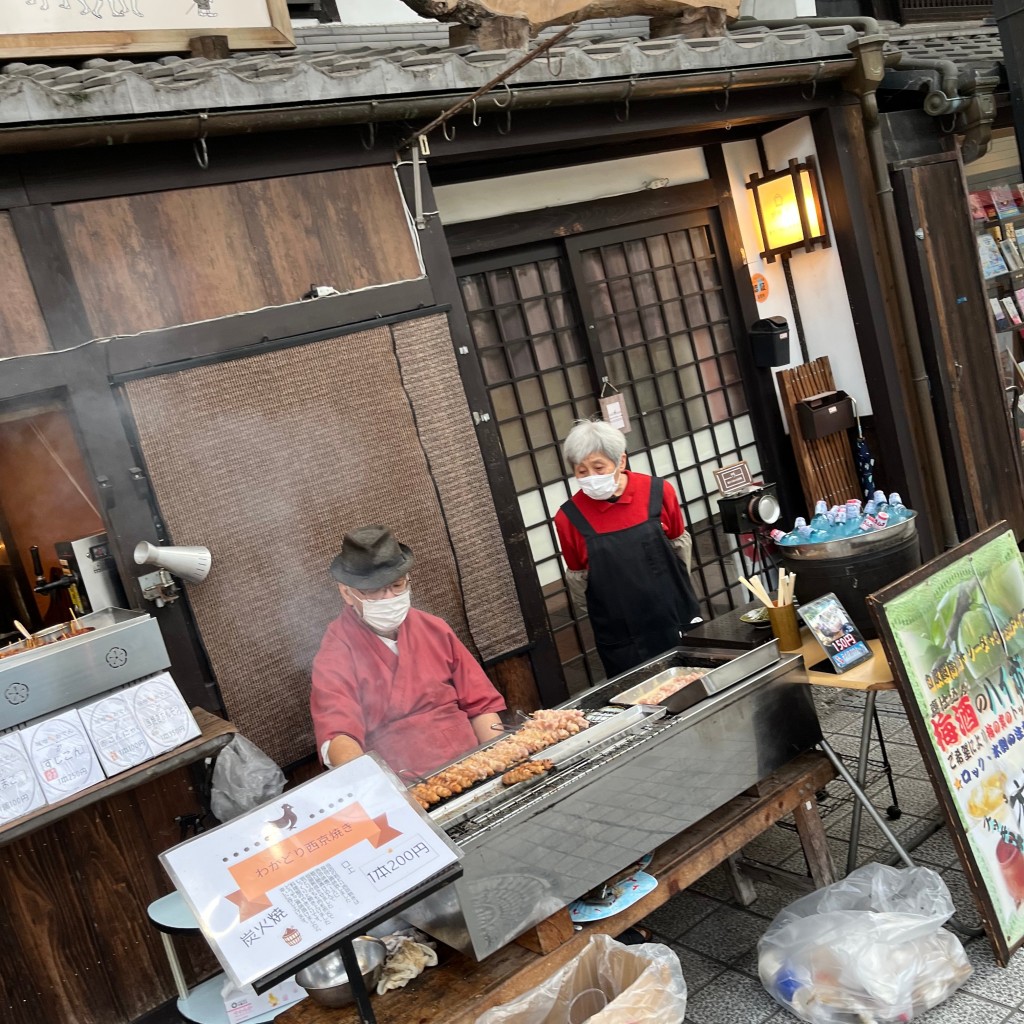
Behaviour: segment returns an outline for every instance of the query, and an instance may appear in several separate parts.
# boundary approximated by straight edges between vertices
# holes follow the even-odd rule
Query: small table
[[[843,673],[815,670],[814,666],[827,661],[826,655],[809,630],[802,627],[803,644],[800,650],[786,653],[799,653],[802,657],[810,684],[860,692],[866,696],[855,782],[861,794],[866,783],[872,723],[876,725],[880,749],[893,800],[888,812],[890,819],[899,818],[899,804],[876,710],[876,696],[879,691],[896,689],[892,672],[880,641],[873,639],[866,641],[875,657]],[[755,604],[748,604],[703,623],[686,634],[682,642],[688,646],[747,650],[764,643],[773,638],[770,629],[745,623],[739,616],[759,606]],[[847,874],[856,867],[863,808],[858,798],[854,803],[847,866]]]
[[[898,801],[880,727],[877,721],[876,696],[879,691],[896,689],[895,681],[880,640],[874,639],[866,641],[874,657],[842,673],[820,670],[813,667],[829,661],[822,648],[805,626],[801,631],[803,642],[800,652],[810,685],[833,687],[863,693],[865,700],[856,775],[857,784],[862,792],[866,783],[872,723],[876,723],[880,746],[894,804],[889,809],[889,816],[894,819],[899,817]],[[848,875],[856,866],[863,807],[857,799],[853,807],[847,866]]]

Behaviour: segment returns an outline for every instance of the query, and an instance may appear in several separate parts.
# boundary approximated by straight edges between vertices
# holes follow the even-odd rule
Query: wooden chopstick
[[[760,589],[756,589],[751,581],[743,577],[739,577],[739,583],[745,587],[749,591],[766,607],[774,607],[771,601],[768,597],[762,586],[755,579],[754,583],[758,583]]]

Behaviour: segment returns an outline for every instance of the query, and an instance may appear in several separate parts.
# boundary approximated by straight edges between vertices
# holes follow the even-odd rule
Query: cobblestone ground
[[[720,867],[660,908],[643,922],[653,931],[655,939],[670,945],[679,955],[688,989],[686,1024],[788,1024],[799,1020],[768,997],[757,976],[757,942],[777,912],[797,895],[765,883],[755,883],[759,898],[746,909],[735,902],[725,873]],[[1017,954],[1006,971],[996,965],[986,938],[965,939],[965,947],[974,966],[973,977],[950,1000],[915,1020],[930,1024],[1024,1024],[1024,954]],[[896,692],[879,694],[878,708],[894,774],[902,817],[890,826],[901,841],[919,834],[938,813],[936,799]],[[851,766],[855,763],[863,710],[862,695],[827,689],[815,690],[824,733]],[[957,908],[956,919],[966,926],[976,926],[979,918],[944,826],[911,853],[916,862],[933,868],[944,877]],[[789,821],[773,827],[744,850],[749,859],[795,871],[806,871],[796,832]],[[845,869],[853,798],[840,780],[830,783],[821,811],[837,867]],[[865,817],[860,839],[860,862],[886,861],[893,855],[876,825]],[[876,806],[883,810],[892,802],[878,761],[872,760],[867,790]],[[877,743],[872,746],[872,758],[878,757]]]

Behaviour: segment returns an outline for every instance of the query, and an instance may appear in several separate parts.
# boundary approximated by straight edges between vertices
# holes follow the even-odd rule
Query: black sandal
[[[617,937],[617,941],[626,945],[637,944],[643,944],[652,941],[652,932],[648,928],[637,925],[627,929]]]

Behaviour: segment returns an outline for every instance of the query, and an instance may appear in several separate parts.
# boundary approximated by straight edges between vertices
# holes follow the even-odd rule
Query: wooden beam
[[[706,209],[716,204],[715,188],[710,180],[698,182],[564,206],[547,208],[483,220],[450,225],[444,230],[451,257],[455,259],[530,242],[562,238],[615,226]]]

